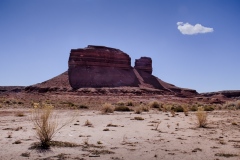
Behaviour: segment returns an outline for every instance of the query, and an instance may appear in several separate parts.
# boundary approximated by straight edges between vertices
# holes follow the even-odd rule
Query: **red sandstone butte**
[[[173,93],[188,94],[194,94],[198,93],[194,90],[180,88],[165,82],[156,77],[152,75],[152,59],[149,57],[142,57],[136,60],[134,68],[131,65],[131,59],[129,55],[118,49],[102,46],[97,46],[89,45],[88,47],[80,49],[71,49],[70,55],[68,63],[69,67],[68,72],[69,78],[69,82],[72,88],[75,89],[93,87],[118,87],[125,86],[132,87],[151,88],[168,91]]]

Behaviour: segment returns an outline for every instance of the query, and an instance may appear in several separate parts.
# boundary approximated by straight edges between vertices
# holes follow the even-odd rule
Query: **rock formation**
[[[140,59],[136,59],[135,61],[135,65],[134,67],[135,69],[144,71],[150,74],[152,74],[152,59],[148,57],[141,57]]]
[[[69,61],[69,67],[68,71],[69,77],[69,82],[73,89],[92,87],[113,87],[128,86],[137,87],[139,83],[137,78],[135,75],[131,66],[131,60],[129,56],[125,53],[117,49],[107,47],[99,46],[88,46],[87,48],[79,49],[72,49],[70,54]]]
[[[124,87],[122,86],[132,87],[149,88],[161,90],[179,94],[196,94],[198,93],[194,90],[180,88],[165,82],[152,75],[152,59],[148,57],[141,57],[140,59],[136,59],[134,68],[131,65],[131,59],[129,55],[118,49],[111,48],[102,46],[95,46],[89,45],[88,47],[81,49],[71,49],[68,65],[69,65],[68,73],[69,77],[69,83],[73,89],[85,88],[92,87],[90,88],[113,87]]]

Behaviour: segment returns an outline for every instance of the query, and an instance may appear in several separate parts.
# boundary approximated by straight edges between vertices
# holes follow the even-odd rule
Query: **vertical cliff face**
[[[138,70],[144,71],[150,74],[152,74],[152,59],[148,57],[141,57],[140,59],[136,59],[135,61],[135,65],[134,68]]]
[[[89,66],[108,67],[112,67],[124,69],[130,69],[131,67],[131,60],[128,54],[125,53],[120,50],[112,48],[101,46],[95,46],[89,45],[88,47],[81,49],[72,49],[70,54],[69,61],[69,68],[73,68],[79,66]]]
[[[138,87],[139,82],[132,69],[131,64],[131,59],[128,54],[125,53],[120,50],[112,48],[101,46],[89,46],[82,49],[72,49],[70,55],[68,65],[69,63],[69,71],[68,69],[69,77],[69,81],[72,88],[76,89],[86,87],[112,87],[127,86],[131,86]]]

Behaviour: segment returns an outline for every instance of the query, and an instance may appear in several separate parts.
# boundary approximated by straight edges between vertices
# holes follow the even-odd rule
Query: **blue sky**
[[[70,49],[83,48],[89,45],[102,45],[119,49],[129,54],[132,59],[132,67],[134,64],[135,59],[145,56],[151,57],[153,61],[153,74],[163,80],[180,87],[195,89],[199,92],[217,91],[224,90],[240,90],[240,76],[239,71],[240,65],[239,61],[240,57],[240,1],[236,0],[0,0],[0,86],[15,85],[30,85],[42,82],[60,74],[68,69],[68,60]]]

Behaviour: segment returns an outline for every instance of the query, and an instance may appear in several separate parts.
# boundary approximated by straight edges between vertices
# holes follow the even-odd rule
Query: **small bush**
[[[196,115],[197,119],[198,127],[202,128],[206,127],[207,123],[207,114],[205,110],[204,112],[204,108],[200,107],[197,112]]]
[[[81,109],[86,109],[90,108],[86,105],[82,104],[81,105],[80,104],[78,108]]]
[[[117,106],[124,106],[125,105],[124,102],[119,102],[118,101]]]
[[[113,106],[111,104],[107,103],[103,104],[101,111],[103,114],[109,113],[113,113],[114,111]]]
[[[170,109],[176,112],[183,112],[184,110],[182,106],[180,105],[175,105]]]
[[[41,143],[41,147],[45,149],[48,149],[50,146],[50,142],[55,134],[56,134],[58,126],[58,122],[56,121],[56,117],[57,116],[53,115],[53,106],[47,105],[46,105],[41,108],[36,107],[36,108],[33,113],[32,118],[33,123],[36,128],[36,134]]]
[[[53,107],[54,106],[45,104],[45,105],[35,103],[34,105],[34,109],[32,113],[31,120],[33,123],[36,129],[36,136],[38,140],[39,138],[40,144],[40,148],[45,149],[49,149],[50,147],[50,143],[55,134],[62,128],[73,121],[75,117],[74,115],[69,121],[67,121],[61,125],[60,126],[58,122],[59,122],[57,114],[54,114],[53,109]]]
[[[141,114],[142,113],[142,109],[143,108],[140,107],[136,108],[135,113],[136,114]]]
[[[189,109],[191,111],[195,111],[193,112],[198,111],[198,106],[196,105],[192,105]]]
[[[183,104],[183,109],[185,116],[188,116],[188,110],[189,112],[188,106],[184,105]]]
[[[212,106],[206,105],[202,108],[204,108],[204,111],[213,111],[215,108]]]
[[[162,106],[157,102],[155,101],[151,103],[150,106],[152,108],[160,108]]]
[[[128,101],[126,104],[126,106],[134,106],[134,103],[132,101]]]
[[[225,110],[226,109],[233,110],[240,109],[240,100],[238,100],[234,102],[226,102],[224,105]]]
[[[131,110],[129,107],[125,106],[116,106],[114,110],[115,111],[128,112],[132,111]]]
[[[147,106],[141,106],[142,111],[145,112],[149,112],[149,107]]]
[[[176,117],[174,116],[176,115],[174,110],[171,110],[170,112],[172,115],[172,117]]]

